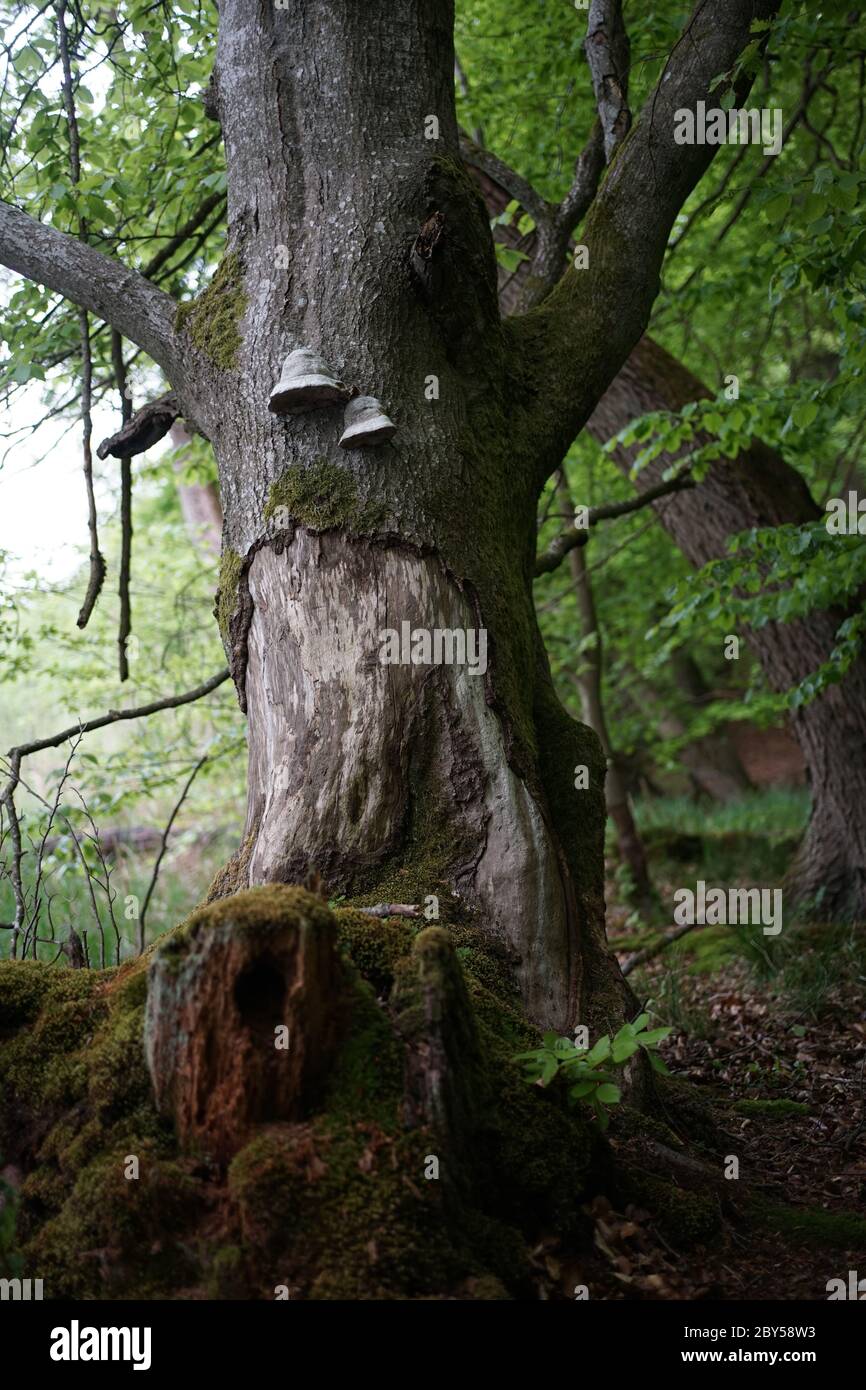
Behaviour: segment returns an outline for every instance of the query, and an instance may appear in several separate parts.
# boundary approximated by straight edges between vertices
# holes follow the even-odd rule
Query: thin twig
[[[679,926],[662,937],[652,945],[629,956],[621,968],[621,972],[625,977],[629,974],[638,966],[660,954],[670,945],[701,924],[694,922]]]
[[[195,778],[202,767],[209,760],[207,753],[196,764],[192,770],[173,809],[163,832],[160,847],[156,857],[151,877],[139,917],[138,930],[138,955],[143,954],[145,947],[145,921],[148,906],[157,881],[162,860],[166,851],[169,835],[175,819],[185,800]]]
[[[88,528],[90,540],[90,568],[87,590],[77,621],[78,628],[86,627],[100,593],[105,577],[106,565],[99,548],[97,514],[93,483],[92,436],[92,391],[93,369],[88,316],[87,311],[79,307],[78,316],[81,345],[81,415],[83,438],[83,463],[88,509]],[[74,88],[66,23],[66,0],[58,0],[56,8],[59,46],[63,73],[62,86],[69,136],[69,165],[73,189],[79,185],[81,173],[79,132],[74,97]],[[86,242],[86,223],[78,214],[78,236]]]
[[[132,477],[131,456],[125,455],[120,458],[121,496],[120,501],[121,535],[121,550],[119,576],[119,598],[120,606],[118,636],[119,677],[121,682],[127,681],[129,674],[127,644],[131,631],[130,578],[132,538]],[[120,396],[122,425],[127,425],[132,415],[132,406],[127,389],[127,377],[123,354],[123,341],[120,333],[112,329],[111,337],[112,359],[116,386]]]
[[[8,756],[11,765],[17,755],[19,769],[21,757],[57,746],[80,733],[85,734],[107,726],[116,722],[144,717],[157,712],[191,703],[209,694],[229,678],[229,668],[225,668],[210,679],[192,690],[176,696],[169,696],[142,706],[123,710],[111,710],[105,715],[81,722],[46,738],[32,741],[9,750]],[[5,794],[0,800],[5,800]]]

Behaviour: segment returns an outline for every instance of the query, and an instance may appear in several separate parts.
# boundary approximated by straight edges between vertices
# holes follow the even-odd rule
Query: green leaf
[[[813,401],[806,401],[800,403],[794,407],[792,414],[793,422],[797,428],[804,429],[811,425],[816,418],[819,412],[819,408],[817,403]]]
[[[547,1086],[556,1075],[559,1069],[556,1059],[552,1057],[548,1057],[544,1061],[541,1072],[541,1082],[543,1086]]]
[[[766,204],[764,210],[769,220],[773,223],[781,222],[790,210],[792,203],[792,197],[790,193],[783,193],[775,196]]]
[[[577,1083],[571,1088],[568,1093],[570,1099],[574,1101],[584,1098],[596,1090],[599,1084],[594,1080],[590,1080]]]
[[[596,1121],[600,1130],[605,1131],[609,1125],[609,1116],[603,1105],[594,1097],[592,1103]]]
[[[667,1066],[661,1056],[654,1052],[648,1052],[650,1064],[653,1070],[658,1073],[666,1075],[670,1074]]]
[[[595,1044],[587,1055],[586,1060],[591,1066],[604,1061],[611,1055],[611,1041],[608,1035],[603,1035]]]
[[[669,1027],[662,1027],[657,1029],[649,1030],[640,1036],[639,1042],[645,1047],[653,1047],[668,1037],[673,1030]]]
[[[637,1052],[640,1047],[640,1043],[634,1036],[628,1035],[623,1036],[618,1034],[612,1044],[612,1059],[614,1063],[621,1064]]]
[[[604,1104],[614,1104],[618,1103],[621,1097],[621,1090],[618,1086],[608,1083],[606,1083],[598,1087],[596,1094],[598,1100]]]

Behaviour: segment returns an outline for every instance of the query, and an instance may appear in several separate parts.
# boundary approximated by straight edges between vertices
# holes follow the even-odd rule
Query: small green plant
[[[649,1015],[643,1012],[634,1021],[624,1024],[612,1040],[607,1033],[598,1039],[590,1049],[578,1047],[571,1039],[549,1032],[543,1035],[541,1048],[515,1055],[514,1060],[524,1062],[527,1082],[548,1087],[561,1076],[566,1084],[569,1103],[582,1103],[591,1107],[600,1130],[606,1129],[609,1122],[609,1107],[618,1103],[621,1097],[620,1087],[616,1083],[614,1068],[621,1068],[642,1048],[646,1051],[651,1065],[657,1072],[666,1073],[667,1068],[662,1058],[655,1052],[658,1046],[671,1032],[671,1028],[648,1029]]]

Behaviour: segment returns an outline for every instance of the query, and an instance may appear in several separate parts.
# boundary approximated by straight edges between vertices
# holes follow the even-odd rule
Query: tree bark
[[[866,913],[866,654],[861,654],[842,681],[791,714],[791,725],[803,755],[812,798],[810,824],[788,881],[792,900],[807,904],[819,899],[818,910],[827,917],[844,919]],[[652,504],[663,525],[692,564],[698,567],[726,553],[730,537],[752,528],[811,522],[822,515],[802,478],[775,451],[757,440],[734,460],[718,459],[698,487]],[[593,436],[604,443],[634,419],[653,410],[680,410],[687,402],[710,396],[706,387],[654,341],[644,337],[593,414],[588,427]],[[802,622],[771,623],[745,634],[773,691],[788,690],[828,659],[844,612],[819,610]],[[642,490],[653,485],[677,458],[663,454],[641,471],[636,484]],[[630,471],[635,451],[618,448],[613,457],[624,474]]]

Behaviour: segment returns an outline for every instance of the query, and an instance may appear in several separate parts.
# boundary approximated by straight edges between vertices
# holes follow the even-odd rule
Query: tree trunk
[[[793,900],[817,904],[822,915],[841,919],[866,914],[866,654],[861,653],[843,680],[791,715],[792,728],[804,757],[812,799],[811,821],[788,882]],[[663,525],[692,564],[698,567],[726,553],[729,538],[750,528],[808,523],[821,515],[802,478],[776,452],[756,440],[749,449],[732,460],[718,459],[699,487],[666,497],[653,505]],[[710,395],[706,388],[659,345],[644,337],[602,399],[589,424],[590,433],[605,442],[634,419],[652,410],[680,410],[687,402]],[[844,614],[838,611],[815,612],[805,621],[769,624],[746,634],[772,689],[783,692],[826,661]],[[657,482],[674,459],[664,454],[642,470],[637,484],[642,491]],[[629,472],[634,453],[620,449],[613,454],[622,472]]]
[[[177,491],[184,521],[194,545],[199,546],[212,556],[220,554],[223,518],[218,486],[214,483],[191,483],[178,480]],[[190,442],[192,437],[182,421],[177,421],[171,426],[170,433],[175,450],[180,450]],[[175,464],[175,472],[183,472],[179,462]]]
[[[583,720],[599,738],[607,762],[606,795],[607,811],[614,825],[621,857],[631,874],[630,897],[644,915],[651,915],[656,905],[643,844],[633,816],[624,775],[611,741],[605,716],[602,694],[603,644],[584,547],[576,547],[568,557],[574,582],[583,639],[592,638],[594,642],[581,653],[581,672],[575,678],[581,700]],[[573,512],[573,502],[564,475],[560,479],[558,490],[565,516]]]
[[[723,802],[735,800],[749,790],[751,784],[737,752],[726,730],[722,727],[695,740],[694,744],[684,750],[684,760],[696,785],[715,800]],[[696,708],[709,702],[713,696],[696,661],[686,650],[681,649],[673,655],[672,670],[675,683],[689,704]]]
[[[603,938],[604,759],[595,736],[566,716],[553,691],[531,600],[536,496],[531,440],[513,426],[496,292],[496,272],[485,209],[458,158],[450,26],[440,23],[444,7],[397,3],[387,17],[341,2],[310,17],[307,5],[251,23],[240,0],[221,5],[216,85],[229,165],[229,254],[220,283],[248,296],[232,366],[234,384],[211,434],[219,466],[226,531],[218,609],[239,697],[249,716],[249,795],[245,846],[219,890],[302,879],[315,867],[332,892],[381,895],[396,876],[427,895],[444,880],[511,953],[530,1015],[545,1026],[567,1028],[590,1007],[606,1028],[628,997]],[[313,346],[342,380],[379,399],[399,427],[393,442],[364,450],[340,451],[341,409],[283,417],[268,412],[268,396],[290,349]],[[416,630],[487,634],[487,670],[465,664],[382,664],[385,633]],[[574,790],[577,766],[589,767],[590,789]],[[321,84],[321,64],[353,81]],[[379,156],[371,164],[366,131],[376,128]],[[438,118],[438,139],[426,139],[428,113]],[[201,310],[192,309],[191,332],[204,331]],[[290,248],[287,270],[276,269],[280,247]]]

